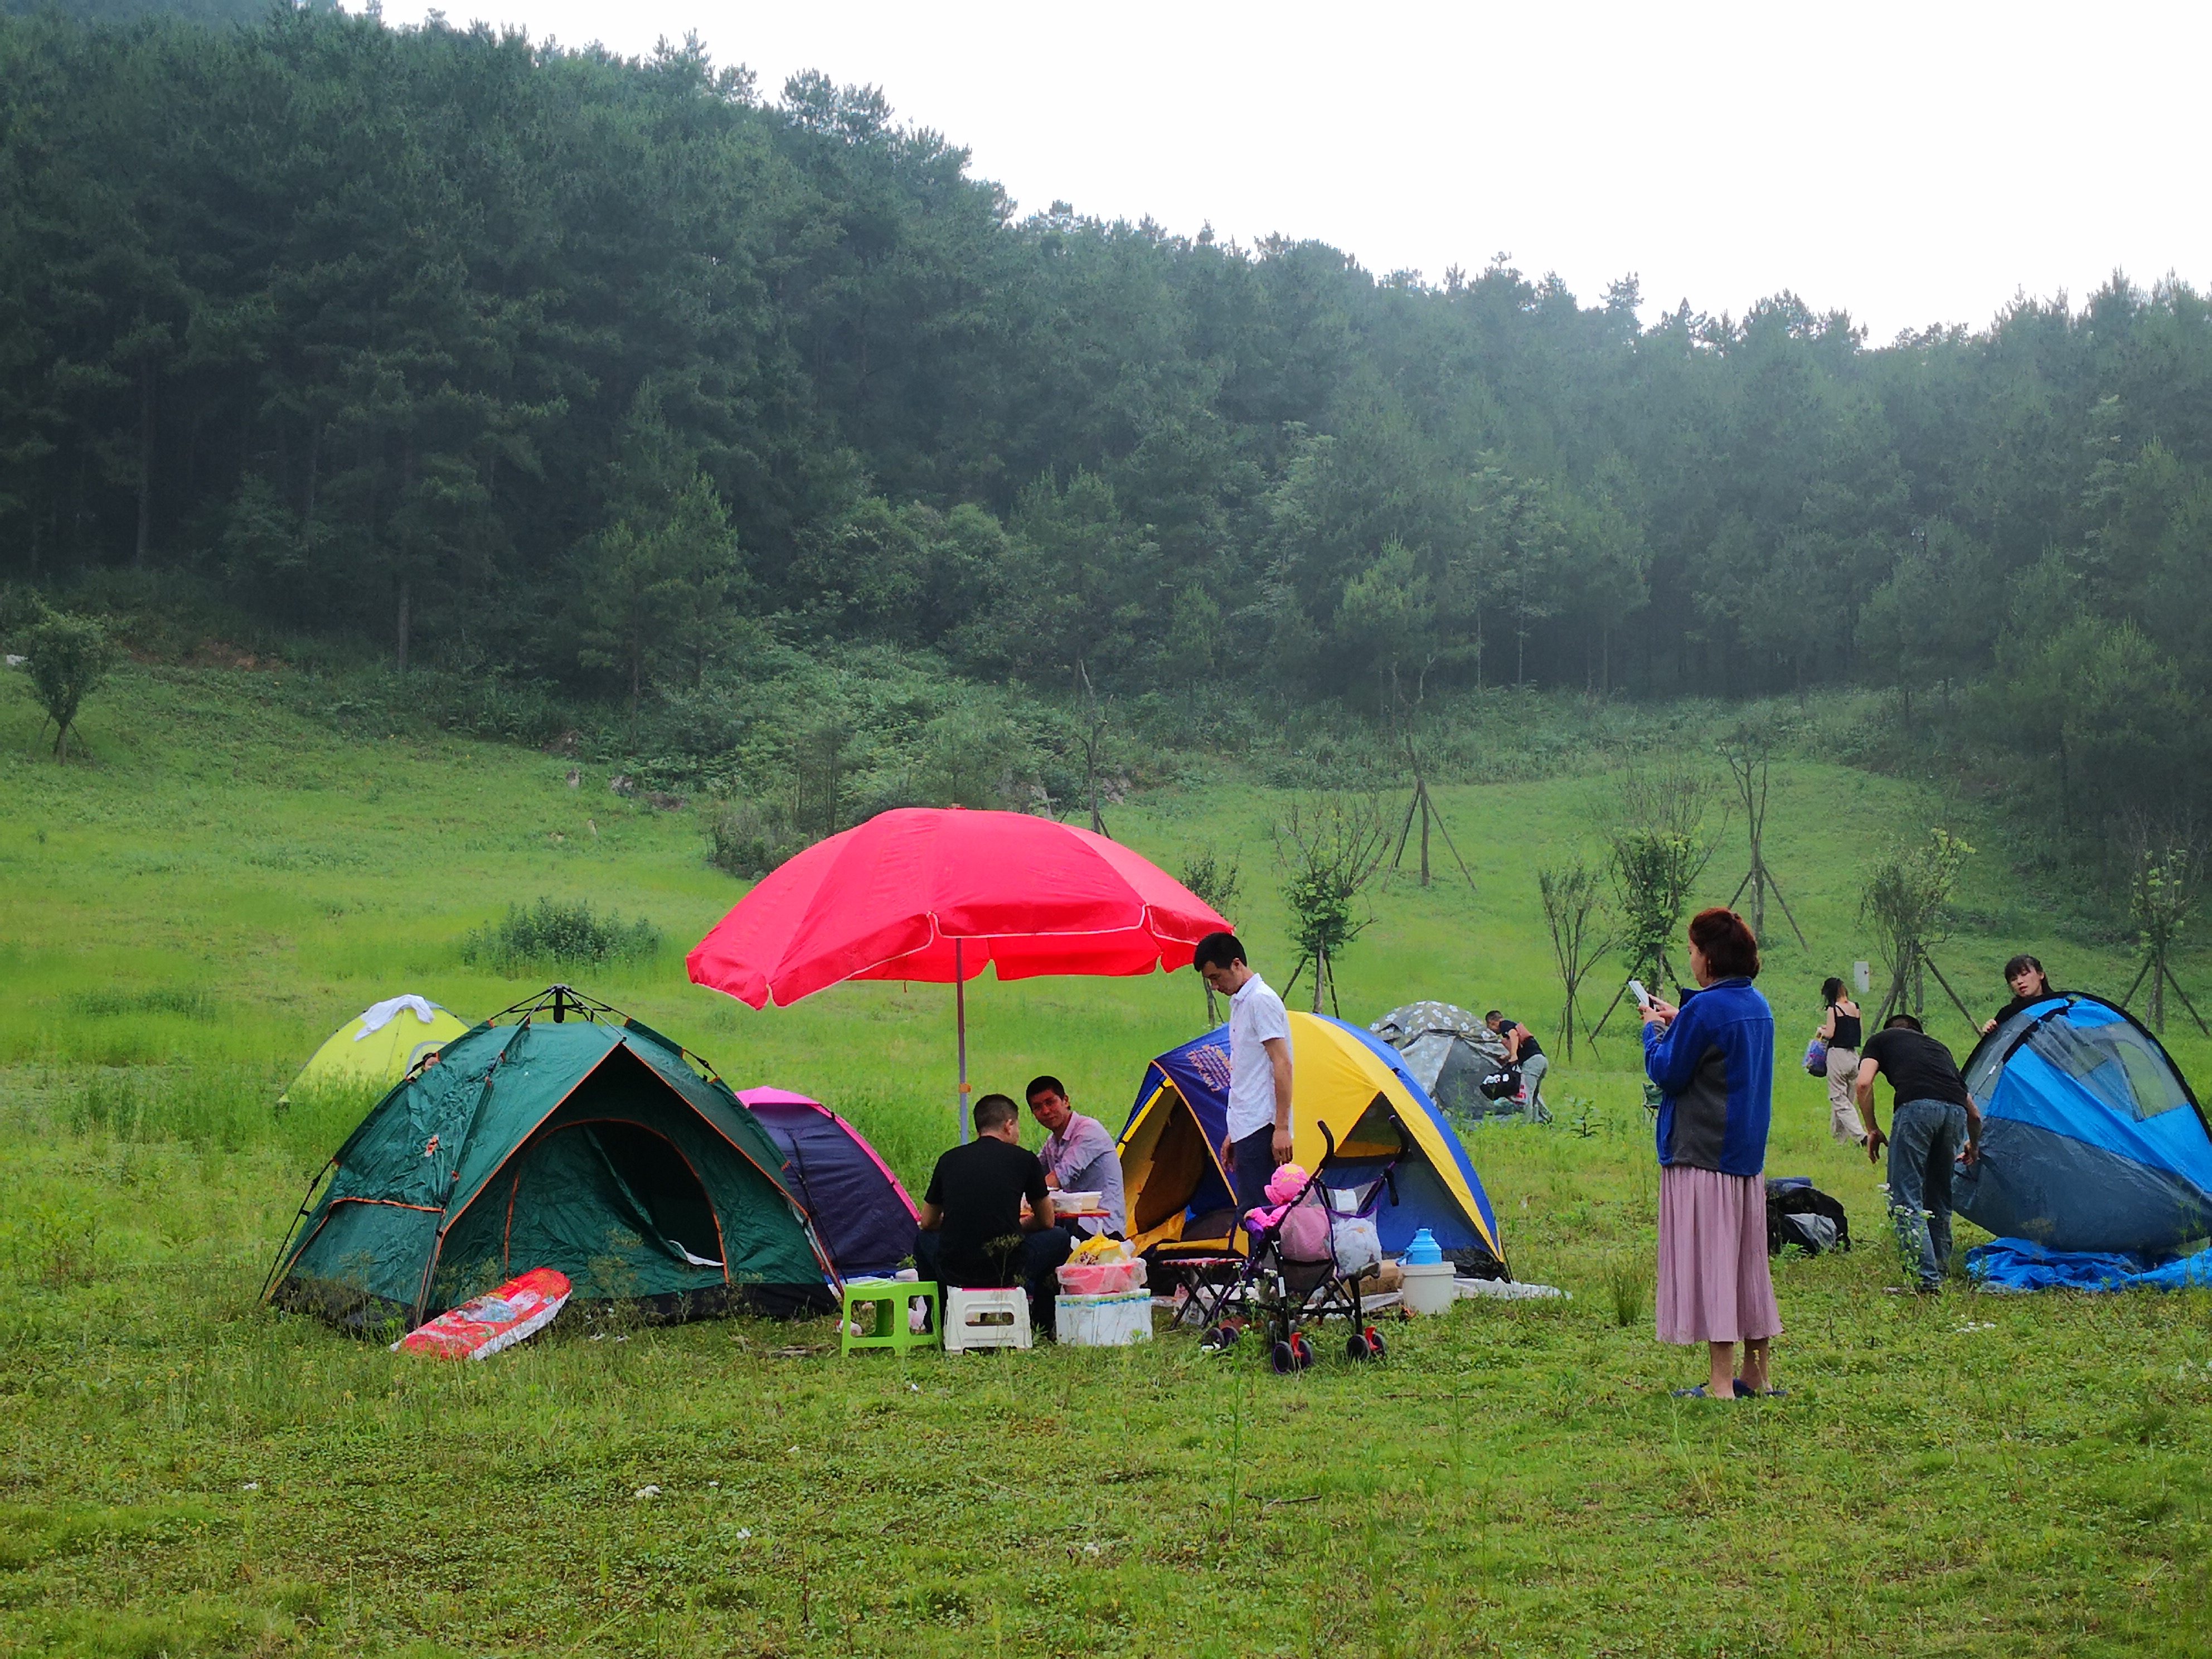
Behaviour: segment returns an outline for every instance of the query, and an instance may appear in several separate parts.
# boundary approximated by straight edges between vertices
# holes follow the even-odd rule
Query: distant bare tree
[[[1671,978],[1671,949],[1680,929],[1692,889],[1717,852],[1725,820],[1712,822],[1712,811],[1723,787],[1712,773],[1685,765],[1655,769],[1631,768],[1617,785],[1617,813],[1607,830],[1620,927],[1616,940],[1632,973],[1656,989]]]
[[[1613,945],[1611,936],[1600,933],[1603,901],[1602,872],[1579,860],[1569,866],[1539,869],[1540,892],[1565,996],[1559,1026],[1566,1060],[1573,1060],[1580,987],[1596,963]]]
[[[2171,953],[2200,904],[2203,861],[2194,837],[2183,833],[2154,836],[2141,824],[2136,829],[2129,887],[2129,905],[2142,957],[2142,966],[2121,1006],[2125,1006],[2148,978],[2151,1024],[2162,1035],[2165,1029],[2165,991],[2170,988],[2203,1031],[2206,1024],[2174,977],[2170,963]]]
[[[1433,659],[1423,665],[1416,677],[1416,694],[1409,704],[1405,697],[1395,665],[1389,673],[1395,715],[1393,725],[1413,779],[1413,793],[1397,835],[1390,865],[1395,869],[1401,867],[1407,844],[1417,822],[1419,828],[1419,884],[1425,889],[1431,883],[1431,829],[1440,834],[1472,890],[1475,886],[1473,876],[1458,852],[1439,809],[1435,805],[1426,781],[1425,767],[1415,736],[1425,697],[1425,679]]]
[[[1726,817],[1714,823],[1711,811],[1724,787],[1711,772],[1680,763],[1661,768],[1632,767],[1620,776],[1611,808],[1601,813],[1600,826],[1607,841],[1616,926],[1612,940],[1631,976],[1659,993],[1672,978],[1671,951],[1681,928],[1691,890],[1717,850]],[[1626,980],[1589,1036],[1595,1042],[1626,994]]]
[[[1312,1012],[1321,1012],[1325,991],[1334,1008],[1333,961],[1372,921],[1372,914],[1355,915],[1356,902],[1389,857],[1392,836],[1379,798],[1328,794],[1292,805],[1272,830],[1278,864],[1284,875],[1283,895],[1291,911],[1293,936],[1301,953],[1286,992],[1309,964],[1314,968]]]
[[[1751,926],[1762,944],[1765,941],[1765,899],[1771,890],[1802,948],[1807,943],[1772,872],[1764,860],[1763,836],[1769,790],[1771,760],[1777,740],[1771,720],[1746,720],[1719,744],[1719,751],[1728,769],[1746,820],[1750,851],[1750,866],[1729,902],[1733,908],[1748,888],[1752,899]]]
[[[1097,695],[1085,663],[1077,662],[1078,678],[1085,699],[1084,723],[1077,738],[1084,754],[1086,793],[1092,832],[1103,836],[1109,836],[1100,808],[1099,780],[1111,722],[1111,696],[1103,702]]]
[[[1862,920],[1875,928],[1891,981],[1871,1029],[1877,1029],[1893,1010],[1902,1010],[1909,996],[1916,1018],[1924,1014],[1924,972],[1932,972],[1972,1030],[1975,1018],[1933,962],[1929,949],[1949,935],[1949,902],[1966,858],[1975,849],[1941,827],[1932,830],[1929,844],[1908,849],[1900,847],[1884,854],[1870,870],[1860,903]]]

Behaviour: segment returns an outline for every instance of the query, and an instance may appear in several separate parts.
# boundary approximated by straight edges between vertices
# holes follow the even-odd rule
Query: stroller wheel
[[[1241,1333],[1226,1323],[1208,1327],[1200,1338],[1199,1346],[1203,1352],[1217,1352],[1234,1346]]]
[[[1297,1369],[1303,1370],[1311,1366],[1315,1362],[1315,1354],[1310,1343],[1303,1333],[1293,1334],[1290,1340]]]
[[[1378,1329],[1370,1325],[1365,1328],[1363,1336],[1368,1346],[1370,1357],[1376,1359],[1381,1359],[1386,1356],[1388,1350],[1384,1338]]]
[[[1279,1340],[1273,1344],[1271,1354],[1271,1362],[1273,1370],[1279,1375],[1287,1375],[1299,1367],[1296,1353],[1291,1342]]]
[[[1354,1332],[1346,1340],[1346,1354],[1348,1358],[1354,1361],[1364,1361],[1371,1357],[1373,1352],[1365,1335],[1358,1332]]]

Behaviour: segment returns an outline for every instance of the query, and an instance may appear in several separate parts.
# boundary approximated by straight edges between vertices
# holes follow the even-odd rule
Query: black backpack
[[[1847,1213],[1837,1200],[1816,1188],[1805,1178],[1776,1178],[1766,1181],[1768,1249],[1771,1256],[1793,1246],[1814,1255],[1851,1248]]]
[[[1480,1091],[1489,1099],[1494,1101],[1511,1098],[1519,1093],[1522,1082],[1522,1074],[1516,1066],[1506,1066],[1491,1072],[1481,1078],[1478,1085]]]

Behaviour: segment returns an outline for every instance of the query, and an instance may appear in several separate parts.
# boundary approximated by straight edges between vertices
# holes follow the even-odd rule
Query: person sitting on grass
[[[1067,1233],[1054,1225],[1053,1199],[1038,1156],[1018,1145],[1018,1109],[1011,1097],[994,1092],[976,1100],[972,1115],[976,1139],[949,1150],[938,1159],[920,1210],[915,1259],[922,1277],[945,1286],[976,1289],[1023,1284],[1028,1291],[1033,1329],[1048,1335],[1054,1332],[1057,1284],[1054,1270],[1067,1260],[1072,1243]]]
[[[2057,996],[2039,960],[2032,955],[2020,953],[2005,964],[2004,977],[2014,996],[1980,1028],[1983,1035],[1990,1033],[2002,1023],[2029,1007]]]
[[[1939,1291],[1949,1260],[1951,1243],[1951,1184],[1954,1162],[1974,1163],[1978,1158],[1981,1116],[1948,1048],[1924,1034],[1919,1019],[1901,1012],[1892,1015],[1863,1050],[1855,1091],[1868,1136],[1865,1144],[1870,1163],[1889,1145],[1888,1200],[1907,1270],[1917,1276],[1913,1288],[1924,1294]],[[1876,1074],[1887,1075],[1893,1089],[1893,1134],[1885,1136],[1877,1121],[1874,1090]]]
[[[1123,1179],[1115,1138],[1097,1120],[1075,1112],[1064,1085],[1055,1077],[1045,1074],[1032,1080],[1025,1091],[1033,1117],[1048,1135],[1040,1153],[1048,1184],[1057,1192],[1098,1192],[1107,1215],[1060,1223],[1075,1243],[1085,1237],[1103,1233],[1117,1237],[1124,1236],[1125,1206]]]

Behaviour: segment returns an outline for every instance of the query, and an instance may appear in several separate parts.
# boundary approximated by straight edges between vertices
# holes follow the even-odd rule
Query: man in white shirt
[[[1205,937],[1196,948],[1193,963],[1208,986],[1230,999],[1231,1078],[1222,1157],[1233,1184],[1239,1213],[1266,1204],[1265,1188],[1275,1168],[1293,1156],[1292,1051],[1286,1012],[1281,1000],[1247,963],[1242,942],[1234,934],[1220,931]]]

